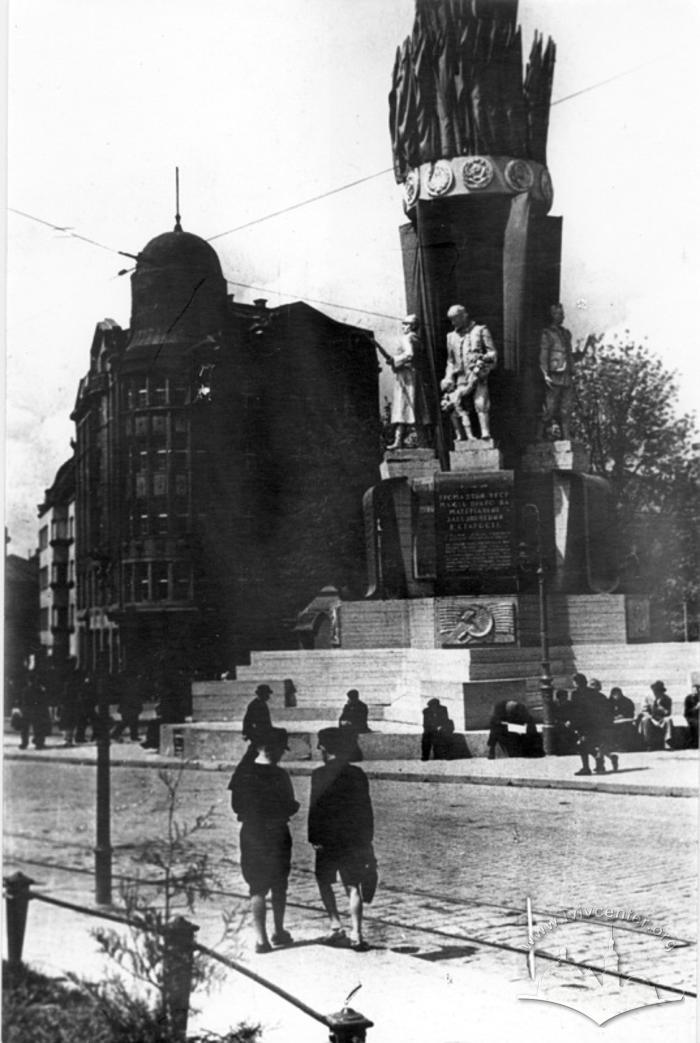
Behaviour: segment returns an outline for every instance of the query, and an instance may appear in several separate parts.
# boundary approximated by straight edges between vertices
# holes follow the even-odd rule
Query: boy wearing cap
[[[291,863],[291,836],[287,822],[299,808],[288,773],[278,765],[288,744],[286,729],[270,727],[266,732],[257,732],[255,739],[257,753],[253,761],[247,753],[233,775],[229,785],[232,808],[242,823],[240,835],[240,857],[242,874],[249,888],[256,941],[255,950],[258,954],[271,952],[271,945],[282,946],[291,944],[293,939],[284,927],[287,887]],[[268,939],[266,924],[266,896],[270,891],[274,926],[272,937]]]
[[[327,944],[362,952],[369,949],[362,937],[363,900],[371,901],[373,893],[372,878],[376,869],[372,847],[373,833],[373,814],[367,777],[361,769],[349,763],[354,738],[345,728],[325,728],[318,733],[318,747],[325,763],[312,773],[307,837],[316,850],[315,872],[321,898],[330,920],[331,932],[326,940]],[[339,874],[349,899],[351,934],[349,940],[341,926],[333,886]]]

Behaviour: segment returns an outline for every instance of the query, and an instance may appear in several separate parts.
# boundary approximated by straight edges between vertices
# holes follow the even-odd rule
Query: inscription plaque
[[[437,570],[442,589],[453,593],[485,590],[494,591],[515,590],[515,522],[512,471],[486,475],[437,475],[435,483],[437,533]]]

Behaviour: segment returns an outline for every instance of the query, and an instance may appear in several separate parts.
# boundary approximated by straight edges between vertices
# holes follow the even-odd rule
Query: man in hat
[[[368,706],[360,699],[358,690],[352,689],[347,692],[347,701],[341,712],[338,723],[338,727],[345,728],[353,734],[355,741],[353,750],[350,757],[351,761],[363,761],[363,755],[357,740],[358,735],[369,733],[370,729],[368,725]]]
[[[394,427],[394,440],[387,450],[395,450],[403,447],[405,437],[409,428],[414,428],[419,445],[426,445],[425,427],[430,421],[419,369],[422,346],[417,331],[419,322],[414,314],[406,316],[402,322],[402,332],[398,350],[391,361],[394,378],[394,386],[392,399],[391,422]]]
[[[650,685],[652,696],[647,696],[638,719],[638,727],[645,749],[649,750],[663,748],[672,749],[672,702],[666,691],[664,683],[659,680]]]
[[[592,775],[589,759],[592,754],[596,765],[595,770],[597,774],[605,773],[605,756],[609,756],[614,772],[618,769],[619,757],[609,749],[609,733],[612,726],[612,715],[609,702],[602,692],[590,686],[585,675],[578,673],[573,676],[573,689],[569,707],[569,719],[564,723],[576,732],[578,749],[582,765],[575,775]]]
[[[373,813],[367,777],[360,768],[348,762],[354,739],[344,728],[325,728],[318,732],[318,746],[325,764],[312,772],[307,837],[316,850],[315,872],[321,898],[329,917],[331,931],[325,940],[327,944],[339,947],[349,947],[361,953],[369,949],[362,936],[363,902],[371,902],[376,886],[376,863],[372,846],[373,836]],[[341,926],[333,885],[339,876],[349,898],[351,933],[349,939]]]
[[[247,753],[230,779],[231,805],[242,824],[240,834],[240,856],[241,872],[249,888],[255,937],[255,953],[270,953],[272,946],[287,946],[294,940],[284,926],[288,880],[290,870],[292,842],[288,822],[298,809],[289,775],[279,765],[288,741],[287,730],[271,727],[266,731],[258,730],[255,737],[256,753],[254,761]],[[268,939],[266,923],[266,895],[270,892],[275,933]]]
[[[267,705],[270,697],[273,693],[271,688],[265,684],[259,684],[255,691],[255,698],[249,703],[243,720],[242,729],[242,736],[254,746],[256,737],[259,733],[267,733],[272,726],[270,711]]]

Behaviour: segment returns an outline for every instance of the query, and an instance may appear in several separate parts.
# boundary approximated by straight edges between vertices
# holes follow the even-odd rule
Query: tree
[[[680,618],[675,618],[682,606],[696,605],[700,591],[697,578],[700,566],[697,536],[700,508],[693,440],[697,435],[693,416],[679,416],[676,377],[649,348],[626,338],[607,341],[601,336],[591,336],[575,372],[573,434],[591,449],[592,470],[608,480],[617,512],[620,538],[620,560],[633,557],[639,560],[644,585],[659,596],[677,630]]]

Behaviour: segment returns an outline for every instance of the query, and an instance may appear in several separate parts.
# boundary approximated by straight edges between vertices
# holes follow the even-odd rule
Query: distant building
[[[42,657],[52,665],[62,667],[68,657],[77,655],[76,625],[75,540],[75,470],[73,457],[60,466],[51,488],[45,490],[45,499],[39,507],[39,542],[38,557],[39,579],[39,638]]]
[[[5,712],[9,713],[13,699],[28,667],[39,650],[39,609],[38,554],[27,559],[14,554],[6,554],[5,561],[4,651],[5,695]]]
[[[359,592],[365,579],[361,495],[376,480],[380,452],[376,355],[368,332],[336,321],[301,302],[269,310],[262,299],[248,306],[229,298],[217,254],[206,241],[182,230],[178,221],[174,230],[150,241],[139,256],[132,278],[132,315],[128,331],[108,319],[96,325],[88,372],[80,383],[72,417],[75,423],[77,625],[80,663],[87,668],[201,671],[212,676],[241,659],[249,648],[295,644],[291,630],[298,612],[327,582]]]

